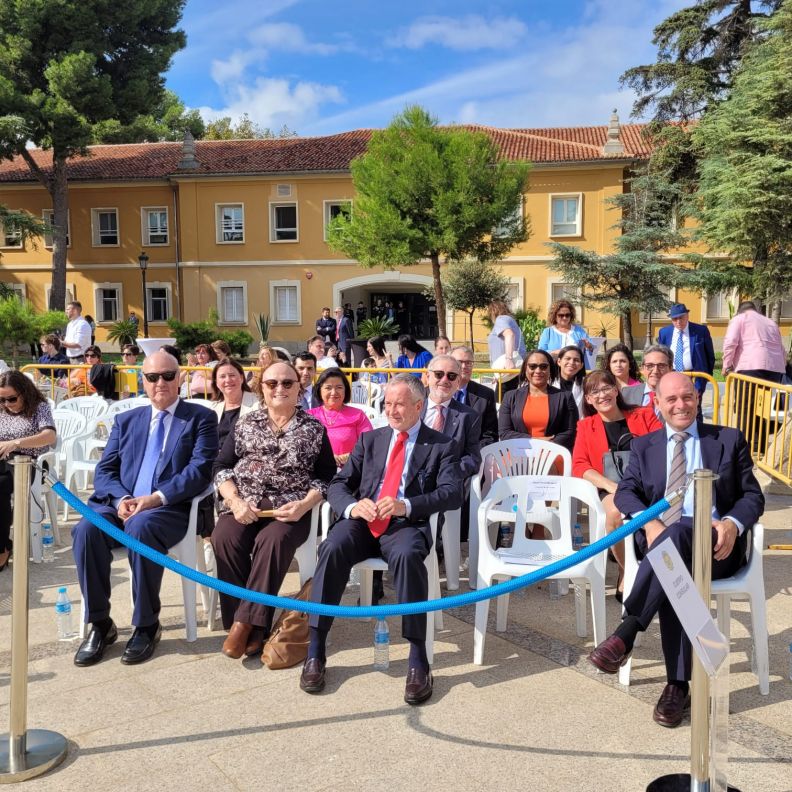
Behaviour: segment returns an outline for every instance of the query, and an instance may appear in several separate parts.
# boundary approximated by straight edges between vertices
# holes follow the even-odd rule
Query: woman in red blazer
[[[606,515],[606,529],[608,534],[621,525],[622,517],[614,502],[613,495],[617,488],[618,482],[605,477],[603,473],[603,457],[608,451],[629,450],[631,437],[644,435],[662,428],[662,424],[651,407],[634,407],[626,404],[621,395],[616,378],[609,371],[594,371],[586,379],[584,386],[584,413],[587,417],[579,420],[572,458],[574,476],[583,478],[598,487]],[[617,600],[621,601],[622,582],[624,563],[624,548],[621,542],[613,546],[612,551],[620,567],[619,579],[617,585]]]

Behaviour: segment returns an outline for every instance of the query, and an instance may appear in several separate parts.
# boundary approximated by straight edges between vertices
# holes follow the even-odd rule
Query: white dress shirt
[[[434,402],[430,396],[427,400],[427,407],[423,422],[428,428],[433,429],[436,418],[440,407],[443,407],[443,413],[444,421],[447,422],[449,413],[449,406],[452,400],[453,399],[449,399],[440,403]]]
[[[68,343],[75,343],[79,344],[79,348],[65,348],[66,356],[70,358],[83,356],[87,348],[91,343],[91,329],[90,325],[81,315],[67,323],[64,341]]]
[[[675,327],[672,339],[672,344],[671,348],[676,360],[676,353],[679,334],[681,331],[683,343],[683,361],[682,371],[692,371],[693,367],[692,363],[691,346],[690,334],[689,329],[689,324],[682,331]]]

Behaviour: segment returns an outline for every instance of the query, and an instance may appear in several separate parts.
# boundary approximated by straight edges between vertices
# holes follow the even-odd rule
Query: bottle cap
[[[58,589],[58,593],[66,593],[67,589],[66,587],[59,587]]]

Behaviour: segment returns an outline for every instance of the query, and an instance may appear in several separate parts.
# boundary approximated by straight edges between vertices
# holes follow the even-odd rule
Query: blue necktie
[[[165,432],[165,418],[168,411],[161,411],[158,415],[154,432],[149,436],[144,457],[134,486],[133,497],[138,497],[151,494],[153,490],[154,480],[159,460],[164,446]]]
[[[676,348],[674,354],[674,367],[675,371],[683,371],[684,367],[684,354],[683,335],[682,331],[677,331],[677,335]]]
[[[465,395],[466,391],[460,389],[455,393],[455,397],[457,401],[463,404],[465,403]]]

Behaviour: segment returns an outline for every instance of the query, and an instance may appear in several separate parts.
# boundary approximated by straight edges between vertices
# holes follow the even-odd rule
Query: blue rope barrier
[[[664,498],[610,534],[565,558],[551,563],[533,572],[478,590],[429,601],[372,606],[344,606],[302,601],[245,589],[190,568],[128,535],[84,504],[60,482],[52,484],[52,490],[85,518],[120,544],[152,561],[197,583],[238,599],[242,599],[266,606],[334,617],[357,618],[380,618],[409,615],[461,607],[510,593],[538,582],[550,576],[564,571],[600,553],[633,533],[649,521],[657,518],[670,507],[669,499]]]

